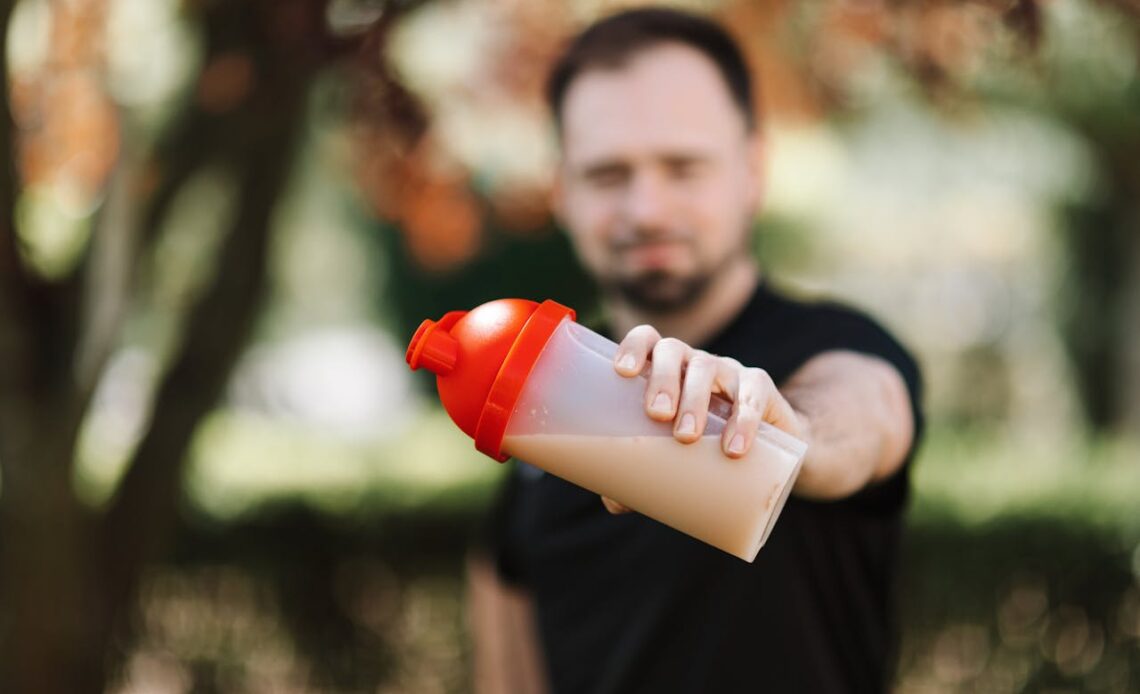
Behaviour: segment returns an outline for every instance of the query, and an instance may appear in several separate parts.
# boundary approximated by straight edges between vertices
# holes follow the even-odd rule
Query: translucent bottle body
[[[763,423],[747,456],[733,460],[722,453],[720,440],[731,405],[715,395],[703,436],[691,445],[675,440],[671,423],[652,421],[644,410],[646,377],[623,378],[612,367],[617,344],[566,318],[556,329],[527,379],[506,428],[501,448],[511,455],[584,488],[613,499],[634,510],[750,562],[769,536],[798,474],[806,446],[800,440]]]

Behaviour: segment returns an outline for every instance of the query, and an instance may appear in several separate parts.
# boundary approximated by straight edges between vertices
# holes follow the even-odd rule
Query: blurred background
[[[2,0],[0,264],[0,689],[16,692],[470,692],[471,646],[465,631],[463,561],[505,468],[480,455],[439,409],[431,383],[407,372],[402,350],[419,320],[503,296],[558,299],[591,316],[596,298],[544,204],[556,151],[540,94],[546,68],[566,38],[592,18],[635,2],[487,0]],[[759,77],[770,172],[765,212],[756,222],[756,252],[775,281],[801,295],[832,295],[870,310],[920,355],[928,383],[929,434],[916,465],[899,598],[903,632],[895,685],[898,692],[1138,691],[1140,672],[1140,6],[1128,0],[994,0],[897,3],[874,0],[727,0],[673,4],[721,16],[744,43]]]

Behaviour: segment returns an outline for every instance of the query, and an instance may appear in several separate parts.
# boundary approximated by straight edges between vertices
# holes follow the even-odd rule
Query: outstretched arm
[[[652,360],[645,400],[646,413],[657,421],[673,421],[675,438],[685,443],[697,441],[705,427],[711,394],[717,393],[733,401],[732,413],[722,436],[722,448],[728,457],[743,457],[749,450],[762,420],[807,441],[809,447],[795,490],[798,495],[818,499],[840,499],[899,470],[911,446],[915,426],[909,394],[900,373],[884,359],[848,351],[826,351],[807,361],[779,390],[764,370],[745,366],[733,359],[709,354],[672,338],[663,338],[649,325],[634,327],[622,342],[615,358],[615,369],[625,377],[638,376]],[[612,511],[625,510],[607,498],[606,505]]]
[[[890,476],[902,465],[913,441],[915,425],[909,392],[899,372],[884,359],[846,351],[824,352],[811,359],[793,375],[776,395],[782,395],[796,412],[809,448],[794,491],[801,496],[822,499],[837,499],[851,495],[869,484]]]

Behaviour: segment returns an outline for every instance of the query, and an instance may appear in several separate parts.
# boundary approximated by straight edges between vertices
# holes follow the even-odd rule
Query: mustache
[[[657,232],[649,233],[635,232],[630,234],[617,237],[609,244],[611,251],[627,251],[644,247],[668,244],[676,244],[693,245],[693,239],[691,234],[680,232]]]

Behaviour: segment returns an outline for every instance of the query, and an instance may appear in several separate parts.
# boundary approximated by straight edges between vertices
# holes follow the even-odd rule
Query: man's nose
[[[628,190],[626,204],[628,220],[634,228],[650,229],[661,228],[667,224],[668,204],[668,193],[665,183],[660,177],[647,173],[643,173],[635,176]]]

